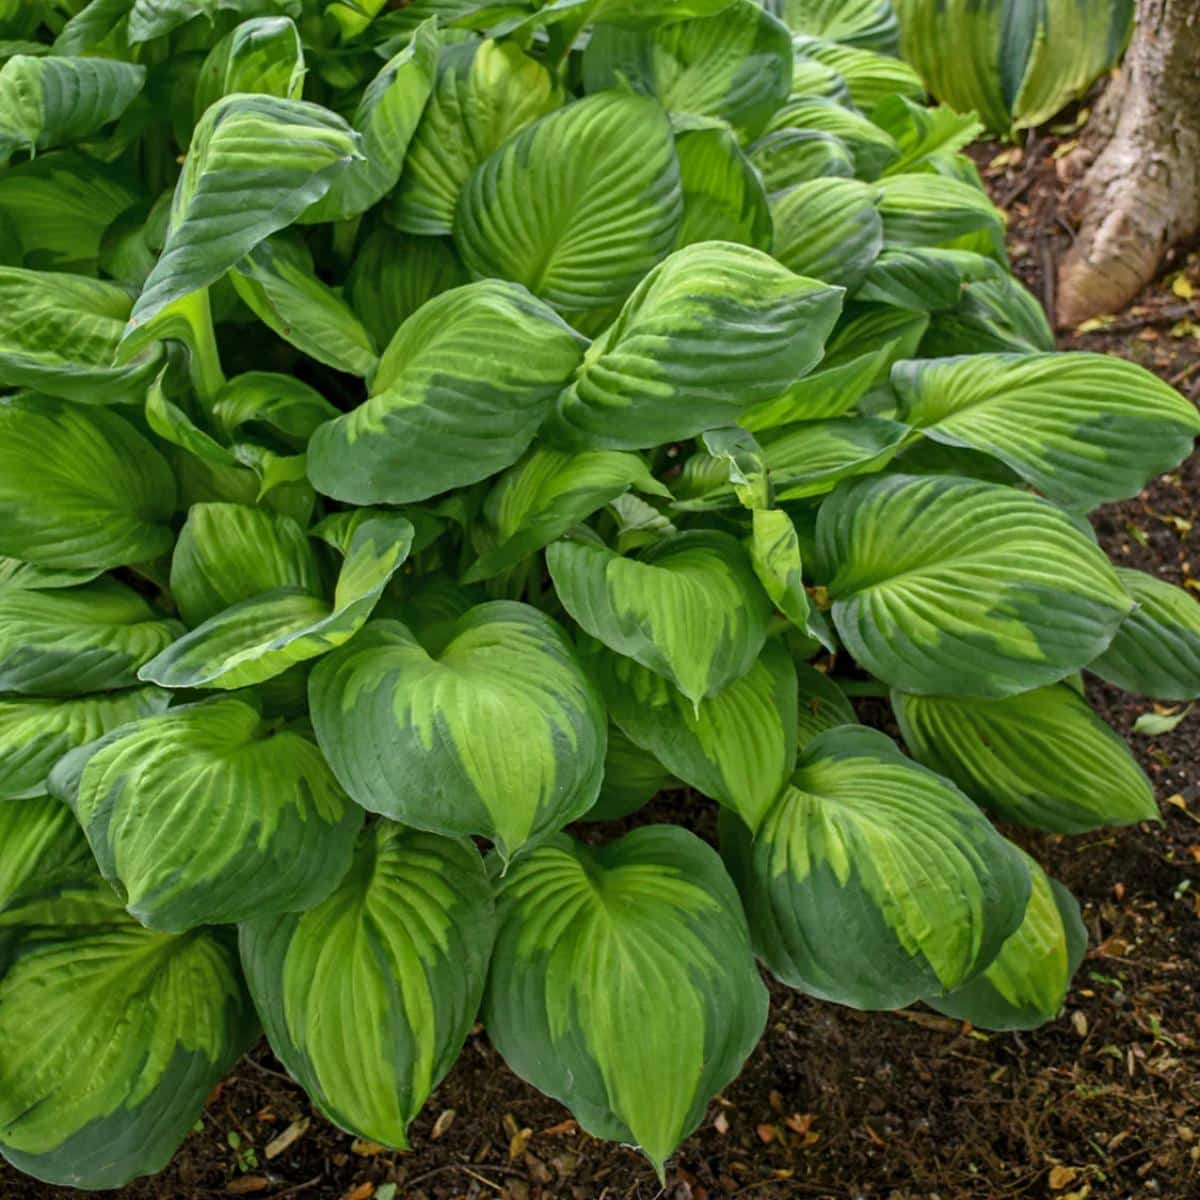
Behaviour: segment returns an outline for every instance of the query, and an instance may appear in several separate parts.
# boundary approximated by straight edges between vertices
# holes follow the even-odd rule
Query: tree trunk
[[[1200,0],[1138,0],[1136,30],[1125,61],[1120,111],[1112,135],[1083,178],[1076,195],[1082,202],[1081,232],[1059,271],[1056,318],[1060,326],[1072,326],[1092,316],[1121,310],[1155,276],[1169,247],[1200,233]]]

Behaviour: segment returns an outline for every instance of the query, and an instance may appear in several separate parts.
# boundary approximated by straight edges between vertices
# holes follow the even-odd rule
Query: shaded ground
[[[122,1200],[151,1200],[238,1195],[315,1200],[701,1200],[742,1196],[934,1200],[1200,1198],[1200,710],[1155,739],[1130,734],[1134,720],[1152,706],[1097,685],[1091,696],[1107,719],[1127,735],[1158,788],[1164,824],[1071,838],[1019,836],[1080,899],[1092,944],[1062,1018],[1032,1035],[986,1035],[925,1011],[863,1015],[775,988],[768,1032],[738,1081],[714,1103],[700,1131],[682,1148],[664,1191],[639,1155],[581,1135],[564,1110],[512,1077],[481,1034],[472,1037],[460,1061],[413,1128],[414,1153],[401,1156],[356,1141],[322,1121],[262,1044],[214,1095],[201,1123],[165,1174],[115,1193]],[[1134,500],[1102,511],[1096,528],[1115,559],[1200,590],[1200,458]],[[983,146],[978,157],[996,196],[1011,211],[1013,264],[1039,296],[1071,231],[1059,216],[1058,153],[1075,135],[1069,120],[1059,134],[1041,132],[1029,153]],[[1063,347],[1116,352],[1149,366],[1195,398],[1200,392],[1200,305],[1191,302],[1191,283],[1200,297],[1200,266],[1178,279],[1170,275],[1117,320],[1064,336]],[[687,819],[705,837],[714,831],[713,805],[678,797],[661,801],[638,819]],[[82,1195],[33,1183],[0,1166],[1,1200]]]

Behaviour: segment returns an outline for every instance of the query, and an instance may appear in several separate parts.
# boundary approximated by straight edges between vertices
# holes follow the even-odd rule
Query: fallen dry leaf
[[[1056,1164],[1051,1170],[1049,1176],[1049,1186],[1052,1191],[1061,1191],[1073,1183],[1078,1178],[1078,1168]]]
[[[764,1144],[769,1144],[776,1140],[778,1136],[778,1129],[772,1124],[763,1123],[756,1126],[756,1131],[759,1138]]]
[[[368,1181],[358,1185],[345,1194],[343,1200],[369,1200],[375,1193],[375,1187],[374,1183]]]
[[[231,1182],[225,1189],[227,1193],[237,1195],[257,1193],[267,1190],[270,1186],[270,1182],[266,1177],[259,1175],[245,1175]]]
[[[432,1140],[436,1140],[440,1138],[449,1130],[453,1123],[456,1115],[456,1110],[449,1108],[442,1111],[436,1120],[432,1128],[430,1136]]]
[[[276,1158],[283,1153],[299,1140],[309,1129],[311,1122],[307,1116],[291,1123],[283,1132],[269,1142],[265,1148],[265,1156],[268,1160]]]
[[[714,1119],[713,1126],[720,1135],[724,1136],[729,1130],[729,1122],[724,1112],[720,1111]]]
[[[541,1131],[544,1136],[553,1136],[572,1135],[578,1132],[578,1123],[574,1120],[569,1118]]]
[[[524,1152],[533,1135],[533,1130],[527,1127],[519,1129],[512,1135],[509,1146],[509,1162],[516,1161]]]
[[[351,1152],[355,1155],[361,1157],[373,1157],[386,1152],[387,1148],[379,1143],[366,1139],[355,1139],[351,1145]]]

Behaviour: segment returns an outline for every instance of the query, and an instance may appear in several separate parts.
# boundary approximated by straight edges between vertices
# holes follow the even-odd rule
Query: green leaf
[[[796,668],[799,692],[798,715],[798,742],[803,751],[818,735],[843,725],[857,724],[855,710],[839,686],[825,674],[806,663],[797,663]]]
[[[256,917],[241,927],[240,945],[248,983],[274,1052],[332,1121],[359,1136],[396,1149],[408,1149],[407,1127],[454,1062],[474,1022],[482,996],[496,924],[491,889],[480,855],[468,841],[442,838],[381,820],[363,832],[350,871],[324,903],[306,913]]]
[[[524,284],[574,324],[590,330],[607,325],[644,275],[676,245],[682,213],[682,191],[670,124],[663,110],[653,100],[615,92],[589,97],[546,116],[508,140],[473,172],[459,200],[454,237],[465,264],[476,277],[494,276]],[[540,196],[542,203],[529,204],[529,196]]]
[[[448,239],[402,235],[379,225],[360,243],[346,281],[346,295],[359,318],[380,345],[386,346],[401,325],[423,305],[437,295],[467,283],[468,275]]]
[[[143,66],[97,58],[80,58],[57,55],[38,58],[19,53],[9,58],[0,69],[0,164],[6,164],[14,151],[33,153],[77,142],[120,117],[142,88],[147,74]]]
[[[888,249],[878,257],[855,294],[855,300],[888,305],[911,311],[935,313],[956,308],[962,300],[968,275],[974,267],[986,274],[1001,275],[1002,269],[992,260],[962,252],[933,248]]]
[[[676,117],[677,131],[675,143],[680,172],[684,206],[677,247],[682,248],[696,243],[716,241],[733,242],[764,250],[770,250],[773,235],[772,220],[762,179],[740,148],[735,133],[722,122],[692,118],[682,121]]]
[[[484,552],[463,576],[463,583],[479,582],[496,576],[555,540],[631,487],[647,493],[669,497],[668,490],[654,479],[638,455],[611,451],[586,451],[575,455],[537,445],[498,480],[485,501],[484,513],[495,535],[496,545]]]
[[[336,177],[360,156],[358,135],[337,115],[315,104],[261,95],[238,94],[222,98],[207,109],[196,129],[174,196],[165,246],[133,309],[126,335],[127,345],[132,331],[149,323],[175,301],[212,284],[261,241],[290,224],[330,189]]]
[[[765,0],[765,6],[781,18],[793,33],[825,38],[842,43],[859,46],[885,54],[896,53],[898,37],[897,15],[890,0]]]
[[[918,246],[946,246],[963,235],[977,231],[991,231],[1003,238],[1005,218],[992,204],[986,193],[967,183],[934,174],[915,173],[911,174],[890,174],[879,181],[879,214],[882,219],[885,245],[890,248]]]
[[[306,250],[301,245],[278,238],[265,239],[237,264],[229,277],[242,300],[272,330],[309,357],[344,372],[365,377],[374,371],[379,360],[373,338],[347,303],[339,295],[316,277]]]
[[[815,365],[841,306],[841,291],[800,278],[762,252],[747,247],[718,242],[698,244],[676,252],[647,275],[621,311],[619,319],[589,347],[571,385],[561,394],[546,436],[564,445],[633,450],[684,439],[733,422],[747,405],[776,396]]]
[[[12,900],[31,885],[40,885],[64,873],[92,867],[91,853],[84,836],[68,807],[50,796],[41,795],[23,799],[10,799],[0,805],[0,914]]]
[[[158,354],[148,351],[128,365],[113,365],[113,359],[132,306],[127,292],[116,285],[77,275],[0,266],[0,385],[34,388],[42,392],[90,405],[138,400],[159,364]]]
[[[235,440],[240,437],[265,435],[292,449],[302,449],[319,426],[338,415],[338,410],[310,386],[291,376],[267,372],[252,371],[236,376],[228,382],[218,395],[213,407],[213,418],[226,439]]]
[[[306,68],[300,32],[294,22],[286,16],[264,16],[240,22],[217,47],[227,47],[222,57],[223,75],[217,95],[204,96],[203,80],[196,94],[196,120],[200,120],[204,110],[221,95],[240,93],[261,93],[288,99],[301,99]]]
[[[892,373],[901,417],[938,442],[981,450],[1000,459],[1050,499],[1083,510],[1136,495],[1149,481],[1177,465],[1191,453],[1200,427],[1200,415],[1189,401],[1142,367],[1110,355],[1049,353],[1032,355],[972,355],[965,357],[900,364]]]
[[[856,46],[842,44],[837,40],[825,40],[809,37],[800,37],[795,40],[796,53],[819,62],[831,68],[844,80],[854,105],[865,112],[872,113],[876,106],[891,97],[900,96],[919,102],[924,98],[924,87],[918,75],[909,65],[894,57]]]
[[[582,819],[589,821],[619,821],[640,809],[660,792],[678,783],[655,757],[634,743],[619,727],[610,722],[604,769],[604,779],[596,802]]]
[[[770,473],[777,501],[795,500],[830,492],[841,479],[854,475],[873,473],[882,469],[891,459],[908,434],[908,426],[877,417],[845,416],[822,421],[807,421],[763,433],[762,442],[765,463]]]
[[[884,242],[883,224],[876,206],[879,193],[876,186],[849,179],[822,178],[793,186],[772,202],[771,208],[775,229],[774,253],[783,264],[799,274],[853,289],[857,288],[882,249]]]
[[[164,618],[132,590],[106,577],[79,587],[51,591],[13,590],[0,591],[0,691],[37,696],[72,696],[136,685],[138,668],[183,632],[180,623]]]
[[[240,977],[235,946],[225,932],[199,930],[179,937],[148,931],[124,914],[107,885],[84,876],[80,884],[60,883],[50,892],[10,904],[0,915],[6,936],[0,954],[0,1040],[7,1049],[0,1063],[0,1152],[18,1169],[57,1186],[109,1189],[164,1168],[200,1115],[210,1093],[257,1036],[257,1021]]]
[[[702,1119],[709,1102],[736,1074],[763,1030],[768,996],[756,972],[738,898],[715,853],[691,834],[677,827],[653,826],[639,829],[612,845],[592,850],[564,836],[519,858],[498,885],[499,932],[484,1006],[484,1022],[494,1044],[515,1073],[568,1106],[584,1128],[593,1135],[640,1146],[661,1174],[665,1160]]]
[[[597,24],[591,32],[582,60],[583,87],[592,94],[619,86],[658,100],[667,111],[719,118],[729,123],[743,141],[757,136],[773,113],[788,97],[792,79],[792,47],[788,29],[753,0],[736,0],[715,16],[658,25],[655,29],[628,29],[610,24]]]
[[[592,642],[583,662],[599,683],[613,721],[633,742],[654,756],[673,776],[739,814],[749,825],[756,826],[790,776],[795,762],[798,724],[796,671],[780,639],[770,639],[749,671],[715,694],[695,705],[661,676]]]
[[[376,514],[368,510],[354,514],[356,521],[331,602],[293,585],[277,587],[224,609],[175,642],[139,670],[139,678],[171,688],[203,687],[233,689],[260,683],[282,673],[296,663],[317,657],[351,639],[363,626],[390,579],[407,559],[414,533],[411,523],[396,514]]]
[[[190,626],[198,626],[230,607],[276,588],[296,588],[318,599],[324,592],[317,555],[302,528],[288,516],[231,503],[199,503],[192,505],[176,545],[171,565],[170,588],[182,616]]]
[[[473,170],[514,135],[561,104],[562,94],[549,70],[514,43],[489,40],[443,46],[437,64],[436,79],[430,99],[410,145],[400,183],[388,205],[387,216],[398,229],[414,234],[435,235],[452,234],[458,200]]]
[[[1055,348],[1055,338],[1041,303],[1019,281],[1001,271],[994,278],[980,279],[967,284],[957,309],[936,315],[921,345],[922,355],[929,357],[945,357],[965,353],[1007,352],[1030,353],[1050,351]]]
[[[407,163],[406,153],[434,87],[438,48],[438,39],[434,21],[419,26],[409,44],[392,57],[365,88],[354,114],[352,125],[361,134],[363,155],[335,177],[326,195],[304,213],[303,221],[309,223],[348,219],[362,214],[394,190]]]
[[[774,200],[796,185],[827,177],[852,178],[855,168],[854,159],[845,143],[833,133],[809,129],[780,129],[756,141],[749,149],[749,160],[760,174],[768,196]]]
[[[887,168],[886,174],[908,173],[925,166],[937,155],[954,154],[964,149],[983,132],[983,124],[970,112],[961,114],[948,107],[926,107],[903,96],[892,96],[876,105],[871,114],[872,121],[891,136],[900,148],[900,157]]]
[[[528,842],[555,832],[590,809],[599,790],[607,725],[598,693],[580,668],[564,633],[552,620],[527,605],[498,600],[475,607],[451,626],[445,644],[429,652],[400,622],[374,621],[352,644],[316,666],[310,685],[310,710],[322,749],[344,787],[361,806],[432,833],[488,836],[506,859]]]
[[[1200,605],[1188,592],[1142,572],[1117,567],[1116,573],[1122,585],[1138,606],[1119,628],[1111,644],[1100,657],[1088,665],[1089,670],[1127,691],[1167,701],[1182,701],[1200,698]]]
[[[62,569],[21,562],[14,558],[0,556],[0,590],[11,589],[53,589],[66,588],[89,582],[103,572],[97,568]]]
[[[844,727],[819,735],[805,748],[791,782],[753,833],[732,817],[722,823],[722,850],[742,895],[757,953],[783,982],[823,999],[867,1010],[902,1008],[920,998],[960,986],[984,971],[1021,923],[1030,893],[1030,878],[1020,850],[1000,836],[974,805],[951,784],[905,758],[884,734],[861,727]]]
[[[1191,713],[1193,706],[1190,704],[1185,708],[1164,713],[1154,712],[1142,713],[1133,724],[1133,733],[1149,737],[1155,737],[1173,732]]]
[[[1132,606],[1103,553],[1057,507],[1009,487],[957,478],[892,475],[844,484],[821,508],[817,530],[819,556],[827,569],[835,626],[856,660],[874,675],[897,688],[915,693],[1002,697],[1057,681],[1093,661],[1107,646]]]
[[[1106,725],[1071,686],[1059,684],[999,700],[970,700],[953,697],[922,697],[893,693],[893,705],[907,745],[919,760],[948,777],[1003,820],[1061,833],[1078,833],[1109,825],[1122,825],[1158,817],[1152,787],[1123,740]]]
[[[153,559],[168,552],[174,538],[168,524],[175,507],[175,484],[167,464],[149,442],[128,422],[106,409],[75,406],[50,397],[21,394],[0,398],[0,553],[53,568],[105,568]]]
[[[300,3],[296,0],[132,0],[132,5],[125,3],[129,11],[128,40],[133,45],[165,36],[195,18],[205,17],[211,27],[220,12],[231,12],[249,17],[264,12],[283,12],[294,17],[300,16]]]
[[[102,873],[117,887],[128,912],[149,928],[173,932],[309,908],[325,899],[348,869],[364,813],[344,795],[314,743],[300,734],[263,718],[257,709],[235,697],[224,697],[136,720],[65,756],[51,774],[50,791],[70,804],[85,832]]]
[[[161,439],[216,468],[235,468],[239,465],[237,457],[196,424],[184,410],[167,398],[163,382],[169,369],[164,367],[147,391],[143,414],[148,428]]]
[[[581,340],[553,311],[519,286],[499,280],[484,280],[443,293],[427,303],[402,325],[384,352],[372,382],[372,397],[354,411],[317,429],[309,446],[308,475],[319,492],[349,503],[407,503],[479,481],[513,464],[530,445],[554,398],[568,380],[581,355]]]
[[[791,517],[781,509],[759,507],[753,510],[750,549],[752,564],[759,580],[775,607],[784,614],[791,623],[801,630],[808,629],[809,605],[804,584],[802,554],[798,535]]]
[[[836,136],[845,144],[854,160],[855,174],[862,180],[870,181],[878,179],[900,156],[900,149],[892,137],[864,116],[832,99],[802,94],[793,96],[773,115],[764,132],[768,135],[784,130],[814,130]]]
[[[595,541],[558,541],[547,549],[547,561],[558,597],[571,617],[592,637],[664,677],[697,707],[702,699],[715,695],[752,668],[764,644],[770,604],[755,576],[748,555],[730,535],[716,531],[697,531],[672,535],[650,546],[636,558],[620,556]]]
[[[1087,950],[1087,933],[1076,901],[1062,885],[1050,878],[1029,855],[1024,856],[1032,881],[1032,890],[1023,923],[1002,947],[998,956],[982,975],[948,994],[924,998],[926,1003],[940,1012],[982,1028],[1003,1031],[1033,1029],[1053,1019],[1061,1012],[1070,983]]]
[[[19,698],[0,700],[0,802],[42,795],[46,792],[46,780],[55,763],[70,750],[98,738],[124,723],[165,709],[170,695],[152,686],[72,699]]]

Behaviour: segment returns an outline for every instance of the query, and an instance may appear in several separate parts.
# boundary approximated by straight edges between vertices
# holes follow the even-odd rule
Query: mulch
[[[244,1196],[314,1200],[777,1200],[799,1196],[860,1200],[1008,1200],[1019,1197],[1091,1200],[1200,1198],[1200,718],[1200,709],[1159,737],[1132,734],[1134,721],[1155,706],[1094,682],[1090,694],[1099,711],[1127,737],[1158,788],[1163,822],[1069,839],[1009,830],[1080,898],[1091,944],[1061,1018],[1035,1033],[992,1036],[918,1008],[894,1014],[863,1014],[818,1002],[773,984],[769,1030],[739,1079],[712,1104],[700,1130],[680,1150],[663,1189],[639,1154],[582,1134],[565,1110],[513,1077],[479,1030],[412,1130],[413,1152],[401,1155],[353,1138],[322,1120],[262,1043],[215,1092],[200,1123],[165,1173],[112,1194],[125,1200]],[[1053,272],[1073,233],[1063,203],[1065,157],[1079,134],[1076,109],[1022,148],[985,144],[974,151],[996,199],[1009,210],[1013,266],[1036,294],[1051,301]],[[1062,347],[1117,353],[1141,363],[1200,400],[1200,264],[1182,256],[1126,313],[1064,334]],[[1096,531],[1114,559],[1200,591],[1200,457],[1138,496],[1096,514]],[[683,820],[705,837],[715,832],[714,806],[687,793],[660,798],[636,820]],[[0,1198],[12,1200],[83,1195],[34,1183],[0,1165]],[[864,700],[862,717],[888,723],[876,703]]]

